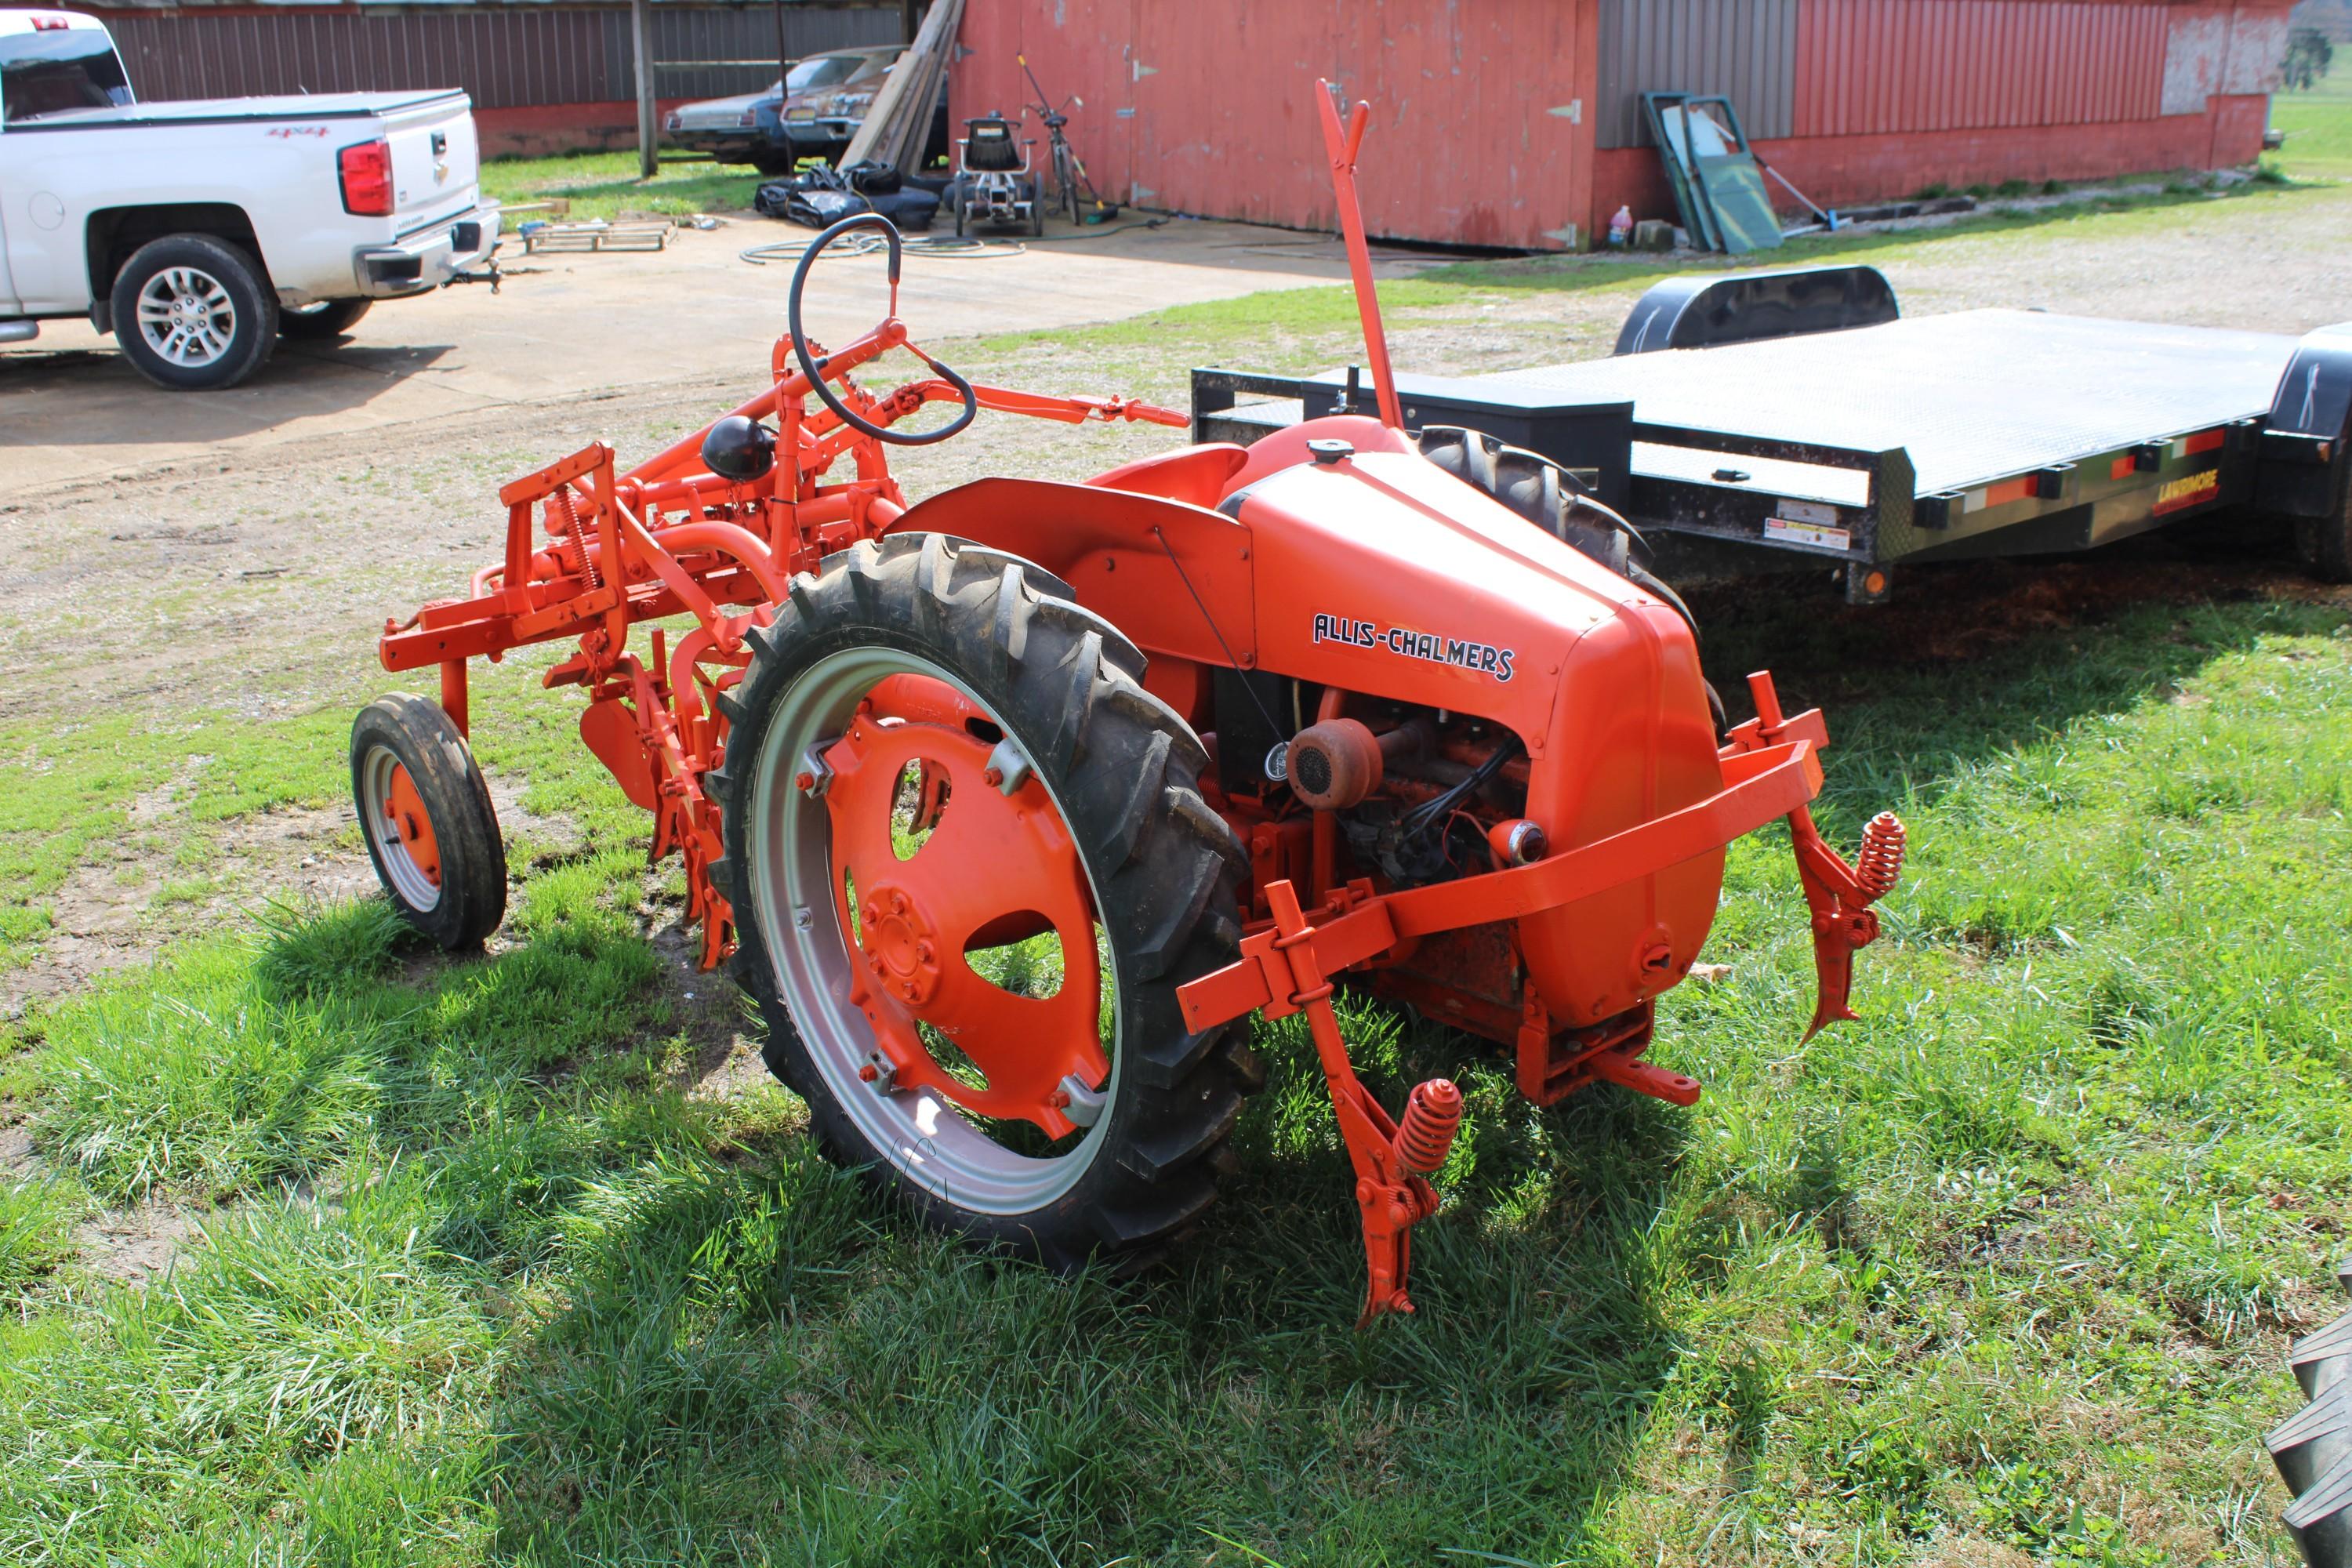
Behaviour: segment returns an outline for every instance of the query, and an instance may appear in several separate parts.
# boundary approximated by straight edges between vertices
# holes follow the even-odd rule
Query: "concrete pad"
[[[523,256],[509,242],[509,278],[499,294],[465,285],[417,299],[381,302],[341,344],[286,344],[251,381],[226,392],[170,393],[146,383],[84,321],[46,322],[37,342],[0,352],[0,497],[14,499],[93,476],[127,474],[313,436],[457,420],[485,407],[573,398],[617,386],[754,376],[768,346],[783,330],[790,261],[754,266],[740,258],[746,247],[808,238],[807,229],[740,219],[715,231],[681,230],[666,252]],[[982,258],[908,258],[901,285],[900,312],[921,341],[1096,323],[1165,307],[1345,279],[1345,260],[1337,240],[1247,226],[1175,219],[1164,226],[1049,242]],[[841,342],[863,331],[884,314],[887,293],[879,256],[827,258],[811,280],[806,325],[817,341]],[[1377,268],[1386,277],[1429,266],[1428,258],[1383,254]]]

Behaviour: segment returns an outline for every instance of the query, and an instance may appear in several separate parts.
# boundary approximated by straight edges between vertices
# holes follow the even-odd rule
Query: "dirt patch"
[[[74,1234],[83,1267],[101,1279],[135,1289],[142,1288],[170,1269],[203,1228],[203,1215],[156,1201],[128,1209],[108,1211],[77,1226]]]

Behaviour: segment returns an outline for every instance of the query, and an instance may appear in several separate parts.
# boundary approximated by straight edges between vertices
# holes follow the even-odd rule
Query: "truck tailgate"
[[[385,137],[390,146],[394,192],[394,223],[403,236],[462,214],[478,203],[478,155],[476,129],[467,99],[453,95],[383,115]]]

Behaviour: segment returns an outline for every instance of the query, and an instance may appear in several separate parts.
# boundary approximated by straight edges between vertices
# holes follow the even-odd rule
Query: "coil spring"
[[[1900,819],[1891,812],[1881,812],[1865,826],[1855,868],[1856,881],[1867,901],[1875,901],[1889,893],[1899,880],[1905,853],[1906,831]]]
[[[559,541],[555,553],[567,570],[575,570],[584,576],[592,588],[602,587],[601,577],[590,554],[572,491],[567,484],[549,496],[547,502],[547,531]]]
[[[1399,1166],[1410,1173],[1426,1175],[1443,1166],[1460,1127],[1464,1104],[1458,1086],[1448,1079],[1433,1079],[1412,1089],[1394,1140]]]

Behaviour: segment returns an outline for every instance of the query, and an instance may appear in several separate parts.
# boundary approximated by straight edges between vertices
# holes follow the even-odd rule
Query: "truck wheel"
[[[2329,515],[2313,518],[2296,518],[2294,526],[2297,554],[2305,565],[2323,581],[2333,584],[2352,583],[2352,456],[2338,455],[2336,465],[2337,469],[2335,504]]]
[[[765,1020],[768,1066],[806,1101],[820,1145],[931,1225],[1066,1270],[1095,1256],[1145,1254],[1189,1227],[1213,1200],[1243,1094],[1261,1078],[1234,1026],[1188,1031],[1176,987],[1233,959],[1243,849],[1195,787],[1205,752],[1182,719],[1140,687],[1141,654],[1055,578],[1006,554],[932,534],[860,542],[794,583],[738,689],[720,700],[732,728],[710,791],[724,803],[724,855],[711,877],[732,903],[740,943],[733,969]]]
[[[267,359],[278,331],[278,307],[256,262],[237,247],[207,236],[183,234],[154,240],[137,250],[116,277],[110,293],[111,317],[118,342],[126,358],[151,381],[168,389],[216,389],[234,385],[249,376]]]
[[[414,928],[448,952],[473,950],[501,922],[508,879],[503,844],[487,784],[468,745],[440,705],[418,695],[394,692],[364,708],[354,721],[351,748],[354,798],[364,839],[383,886],[394,906]]]
[[[286,339],[306,341],[327,341],[343,337],[369,311],[373,301],[364,297],[325,301],[303,308],[279,310],[278,331]]]

